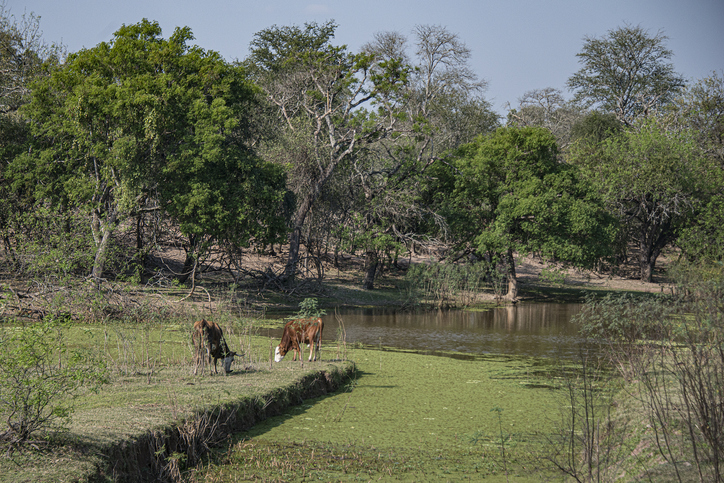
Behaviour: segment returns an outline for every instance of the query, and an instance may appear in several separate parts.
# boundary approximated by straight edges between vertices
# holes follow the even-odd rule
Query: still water
[[[581,304],[520,303],[514,306],[481,311],[446,310],[442,311],[396,311],[384,309],[348,309],[339,312],[346,334],[346,342],[427,352],[454,352],[473,355],[504,354],[539,357],[575,358],[586,345],[586,341],[578,335],[578,327],[570,320],[581,308]],[[337,339],[337,332],[340,324],[333,314],[324,316],[325,329],[324,338],[328,344]]]

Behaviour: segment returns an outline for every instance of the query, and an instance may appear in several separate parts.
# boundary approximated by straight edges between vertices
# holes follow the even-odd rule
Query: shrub
[[[8,453],[24,445],[37,443],[32,440],[35,433],[50,430],[63,430],[70,420],[73,409],[73,396],[83,389],[97,390],[106,380],[106,369],[102,359],[85,349],[68,350],[63,340],[66,327],[64,321],[51,318],[38,324],[6,326],[0,330],[0,345],[3,349],[3,356],[0,360],[0,411],[5,427],[0,429],[0,441],[6,445]]]
[[[428,300],[435,306],[440,307],[456,302],[466,305],[474,303],[476,294],[486,288],[491,289],[497,294],[501,292],[503,285],[504,275],[499,272],[493,264],[482,261],[472,264],[450,264],[436,263],[412,265],[407,271],[405,279],[411,291]]]

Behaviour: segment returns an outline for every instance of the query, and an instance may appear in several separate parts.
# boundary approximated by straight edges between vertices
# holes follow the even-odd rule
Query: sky
[[[505,115],[527,91],[549,87],[560,89],[566,98],[572,97],[565,85],[568,78],[580,68],[576,54],[580,52],[586,37],[601,38],[609,31],[626,25],[641,26],[653,36],[661,31],[668,37],[667,46],[674,54],[672,60],[675,70],[693,82],[714,73],[724,75],[724,0],[331,0],[311,2],[284,0],[0,0],[17,19],[27,12],[39,16],[43,39],[47,42],[63,43],[71,53],[110,40],[119,26],[134,24],[145,18],[159,23],[167,39],[177,27],[191,27],[197,46],[218,52],[229,61],[244,59],[255,33],[274,25],[303,27],[305,23],[333,20],[338,25],[334,43],[347,45],[350,50],[357,51],[378,32],[397,31],[413,40],[412,31],[418,25],[439,25],[458,35],[471,51],[470,66],[488,86],[485,96],[499,114]]]

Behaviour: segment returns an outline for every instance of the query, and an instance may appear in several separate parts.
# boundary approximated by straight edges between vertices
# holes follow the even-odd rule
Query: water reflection
[[[346,342],[424,351],[453,351],[471,354],[493,354],[497,353],[530,356],[559,357],[567,359],[575,357],[586,343],[584,339],[578,336],[578,330],[570,318],[580,310],[581,304],[522,303],[513,306],[477,312],[455,310],[415,312],[399,312],[382,309],[348,309],[340,312],[346,331]],[[334,340],[339,323],[333,315],[326,315],[324,319],[326,340]]]

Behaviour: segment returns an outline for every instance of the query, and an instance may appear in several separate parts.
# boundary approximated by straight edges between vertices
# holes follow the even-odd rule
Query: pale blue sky
[[[167,38],[176,26],[190,26],[199,46],[220,52],[228,61],[247,57],[249,43],[256,32],[273,25],[302,25],[306,22],[334,20],[339,24],[335,41],[355,50],[370,40],[375,32],[394,30],[409,36],[414,26],[424,24],[441,25],[458,34],[472,51],[471,65],[480,78],[487,80],[489,85],[486,96],[501,115],[506,114],[505,104],[517,105],[517,99],[529,90],[550,87],[559,88],[570,98],[564,83],[579,67],[575,53],[580,52],[585,36],[601,37],[609,30],[628,23],[648,29],[652,35],[661,29],[669,37],[668,46],[674,53],[673,62],[676,70],[689,79],[699,79],[715,72],[724,73],[724,0],[391,0],[319,0],[315,3],[287,0],[4,0],[16,18],[28,11],[40,16],[44,40],[51,42],[62,42],[73,52],[111,39],[113,32],[123,24],[133,24],[145,18],[159,22]]]

